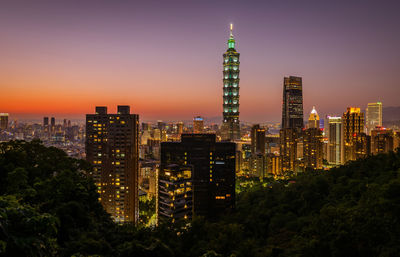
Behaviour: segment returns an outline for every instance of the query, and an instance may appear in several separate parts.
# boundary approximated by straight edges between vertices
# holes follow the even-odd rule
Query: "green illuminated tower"
[[[235,140],[240,139],[240,132],[239,109],[239,58],[240,54],[236,51],[235,46],[235,40],[232,33],[233,26],[231,23],[230,32],[230,36],[228,40],[228,49],[223,55],[223,122],[222,126],[221,131],[222,140]]]

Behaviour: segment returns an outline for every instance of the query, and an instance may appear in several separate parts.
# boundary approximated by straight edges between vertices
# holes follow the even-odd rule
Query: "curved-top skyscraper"
[[[240,54],[236,51],[235,46],[235,40],[232,31],[233,27],[231,23],[230,32],[230,36],[228,40],[228,47],[227,51],[223,55],[223,121],[221,129],[221,134],[222,140],[235,140],[240,139],[239,103],[239,58]]]

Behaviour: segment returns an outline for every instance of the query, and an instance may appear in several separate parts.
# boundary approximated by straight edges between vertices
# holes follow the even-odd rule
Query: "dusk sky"
[[[343,113],[347,106],[357,106],[364,109],[368,102],[382,101],[384,106],[400,106],[400,1],[375,0],[345,1],[332,0],[304,1],[300,0],[252,1],[88,1],[0,1],[0,112],[10,112],[10,119],[54,115],[58,118],[68,117],[83,118],[85,113],[93,113],[96,105],[106,105],[114,112],[117,104],[130,105],[133,112],[140,115],[141,120],[187,120],[198,115],[209,117],[222,116],[222,55],[226,50],[230,22],[234,23],[234,34],[240,54],[240,120],[250,122],[279,121],[281,116],[282,90],[283,77],[291,75],[303,77],[304,112],[306,118],[314,104],[320,115]]]

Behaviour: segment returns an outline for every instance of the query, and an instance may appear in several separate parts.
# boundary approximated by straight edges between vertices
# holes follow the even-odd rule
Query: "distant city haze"
[[[0,112],[10,113],[10,118],[39,118],[45,115],[51,116],[83,119],[85,113],[93,113],[95,106],[108,105],[110,112],[115,112],[117,105],[130,105],[133,113],[139,114],[141,120],[189,120],[198,115],[205,117],[222,117],[222,55],[226,50],[230,23],[234,24],[233,32],[240,55],[240,120],[250,122],[281,121],[283,76],[300,76],[303,80],[304,113],[306,118],[314,105],[322,119],[325,114],[342,114],[348,106],[366,107],[368,102],[382,101],[384,106],[399,106],[400,85],[399,81],[400,67],[400,17],[398,13],[400,1],[294,1],[109,1],[89,0],[85,1],[2,1],[0,12]]]

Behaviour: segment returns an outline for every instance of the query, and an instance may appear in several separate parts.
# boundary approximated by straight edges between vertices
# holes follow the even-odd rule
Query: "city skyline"
[[[400,67],[398,46],[400,42],[400,36],[394,32],[400,23],[395,13],[398,3],[389,0],[384,6],[376,1],[363,1],[363,5],[355,3],[321,3],[313,1],[301,4],[290,1],[286,3],[259,3],[252,5],[236,2],[226,6],[226,2],[213,3],[209,2],[197,3],[185,2],[159,3],[159,8],[153,8],[152,3],[131,4],[119,2],[115,4],[89,1],[78,5],[71,3],[25,3],[5,2],[0,13],[1,24],[0,31],[4,36],[4,41],[0,43],[0,52],[3,57],[0,63],[0,83],[3,89],[0,98],[0,111],[10,113],[11,120],[15,117],[26,117],[39,119],[43,116],[70,117],[82,119],[96,105],[114,106],[118,103],[128,105],[145,120],[190,120],[193,116],[220,117],[222,109],[221,102],[222,73],[220,54],[226,50],[226,41],[229,35],[229,23],[234,23],[238,50],[241,54],[241,121],[252,122],[279,121],[281,114],[281,81],[284,76],[298,76],[303,78],[304,110],[307,114],[314,104],[323,118],[325,114],[340,114],[349,106],[358,106],[365,110],[367,103],[380,101],[386,106],[398,106],[397,97],[400,93],[396,76]]]

